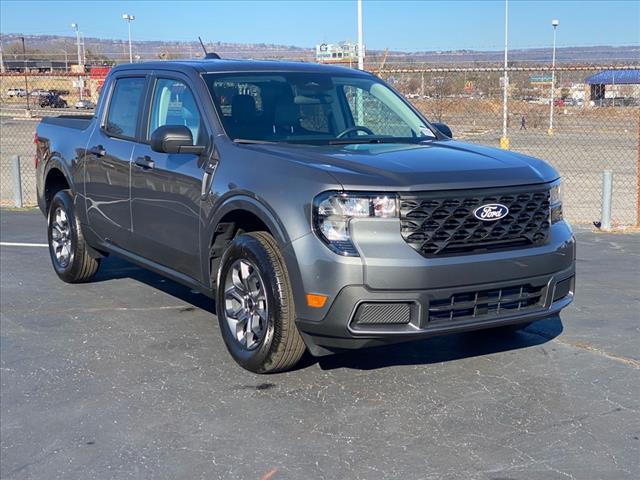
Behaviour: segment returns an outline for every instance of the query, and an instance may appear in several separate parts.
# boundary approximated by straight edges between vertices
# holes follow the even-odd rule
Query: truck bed
[[[78,130],[84,130],[88,128],[94,118],[94,115],[59,115],[61,116],[45,117],[42,118],[41,123],[45,124],[58,126]]]

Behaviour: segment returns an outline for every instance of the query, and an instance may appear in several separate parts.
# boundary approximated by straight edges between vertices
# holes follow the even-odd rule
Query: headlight
[[[313,218],[313,226],[316,233],[327,246],[336,253],[347,256],[358,256],[357,251],[351,241],[349,230],[349,223],[352,218],[365,217],[393,218],[398,216],[398,203],[397,196],[393,194],[382,194],[331,192],[326,192],[316,197],[314,201]]]
[[[550,196],[549,198],[550,206],[550,220],[552,224],[560,221],[563,219],[562,204],[562,187],[561,180],[557,180],[551,187],[549,192]]]

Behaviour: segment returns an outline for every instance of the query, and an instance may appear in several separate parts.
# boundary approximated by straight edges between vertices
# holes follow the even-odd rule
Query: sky
[[[206,41],[249,43],[265,43],[311,47],[318,43],[356,40],[356,0],[315,1],[311,0],[261,1],[56,1],[2,0],[0,4],[0,33],[74,35],[69,24],[77,22],[86,37],[127,39],[127,26],[121,15],[126,12],[136,17],[132,24],[132,40],[196,40],[199,34]],[[437,1],[363,0],[364,42],[367,48],[413,51],[470,49],[499,50],[504,46],[504,1]],[[619,1],[546,1],[510,0],[509,5],[509,48],[547,47],[552,41],[551,19],[560,19],[556,41],[559,46],[622,45],[640,45],[640,4],[637,0]]]

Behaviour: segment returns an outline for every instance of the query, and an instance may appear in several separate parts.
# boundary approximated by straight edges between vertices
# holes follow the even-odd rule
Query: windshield
[[[418,142],[436,137],[426,124],[395,92],[377,79],[358,76],[338,76],[320,73],[276,73],[205,74],[204,79],[210,91],[216,108],[228,136],[238,142],[285,142],[319,144],[403,142]]]

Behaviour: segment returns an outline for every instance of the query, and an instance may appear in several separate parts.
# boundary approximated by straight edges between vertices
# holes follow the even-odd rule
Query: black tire
[[[216,303],[217,314],[222,335],[228,350],[236,362],[245,369],[257,373],[274,373],[292,368],[301,358],[306,348],[295,324],[295,311],[292,291],[286,267],[275,241],[271,235],[265,232],[252,232],[237,236],[223,254],[219,273]],[[266,297],[266,326],[263,326],[261,337],[251,349],[241,344],[232,330],[227,319],[227,309],[225,295],[225,282],[233,266],[242,260],[248,261],[257,269]]]
[[[79,222],[75,213],[73,198],[69,190],[60,190],[53,198],[50,205],[48,217],[48,235],[49,251],[54,269],[59,278],[68,283],[80,283],[89,281],[96,273],[100,264],[100,259],[92,257],[89,252],[90,248],[85,241]],[[68,248],[68,257],[65,261],[56,255],[56,246],[54,246],[54,236],[59,234],[60,230],[56,228],[56,216],[60,210],[65,214],[68,231],[65,236],[70,242]]]

